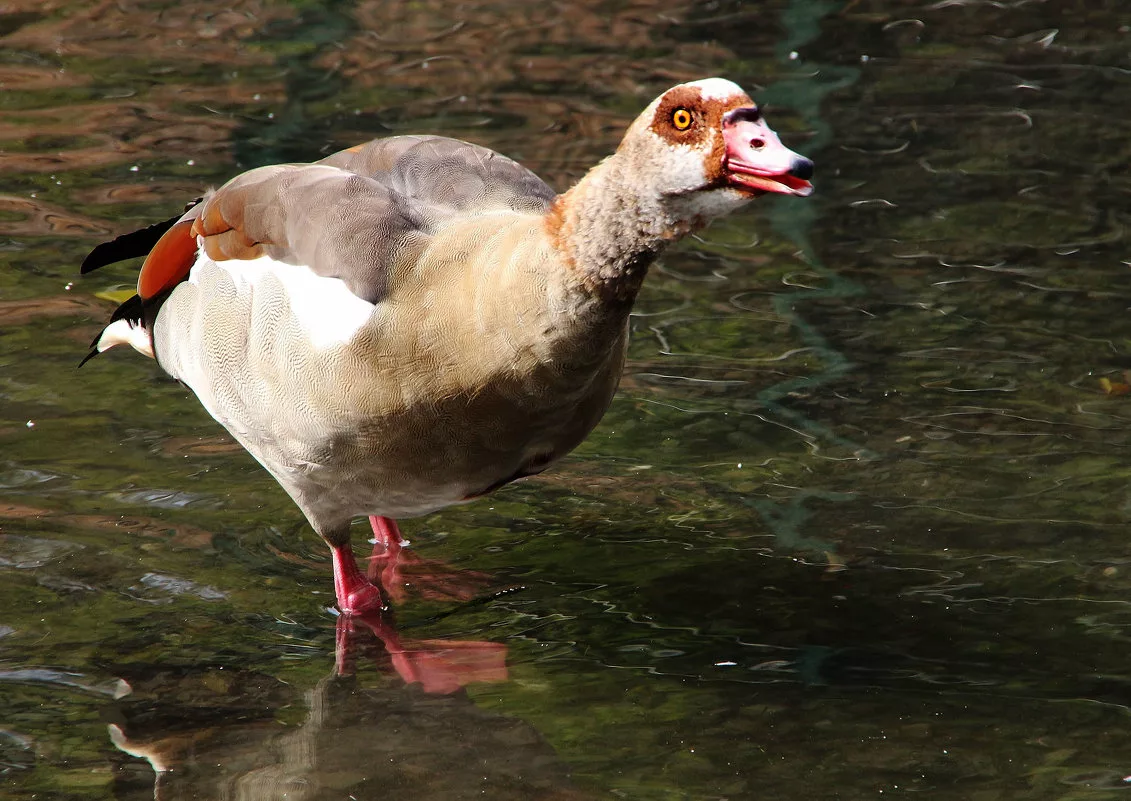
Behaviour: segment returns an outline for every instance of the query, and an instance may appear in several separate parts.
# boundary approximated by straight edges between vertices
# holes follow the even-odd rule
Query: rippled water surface
[[[0,794],[13,799],[590,799],[884,798],[910,792],[938,799],[1089,799],[1130,787],[1131,502],[1128,195],[1131,18],[1122,0],[902,0],[665,3],[345,2],[10,0],[0,6]],[[404,524],[416,559],[394,619],[335,630],[328,555],[289,500],[180,387],[143,358],[119,351],[74,369],[137,266],[113,267],[78,280],[81,257],[104,238],[169,217],[203,189],[253,165],[311,158],[389,132],[435,132],[480,142],[521,160],[562,189],[613,148],[629,119],[672,83],[721,73],[752,90],[787,143],[818,162],[814,197],[763,200],[668,254],[644,286],[623,386],[603,424],[563,466],[475,503]],[[450,593],[412,593],[411,579],[442,564],[459,573]]]

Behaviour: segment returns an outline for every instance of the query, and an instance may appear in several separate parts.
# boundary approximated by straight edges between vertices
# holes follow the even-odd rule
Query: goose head
[[[765,192],[805,197],[812,192],[813,162],[784,146],[774,131],[768,126],[758,106],[736,83],[718,77],[677,85],[656,98],[631,125],[618,150],[618,156],[629,161],[644,193],[659,200],[673,218],[706,220],[727,214]]]

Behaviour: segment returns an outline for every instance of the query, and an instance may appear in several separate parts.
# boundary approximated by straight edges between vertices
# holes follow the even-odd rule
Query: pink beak
[[[726,150],[723,164],[729,185],[748,191],[781,193],[804,197],[812,193],[813,187],[809,180],[813,172],[812,161],[786,148],[775,133],[764,121],[759,110],[753,107],[743,107],[727,112],[723,118],[723,133]]]

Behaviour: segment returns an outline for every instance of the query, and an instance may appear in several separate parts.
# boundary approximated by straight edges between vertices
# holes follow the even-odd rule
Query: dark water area
[[[1131,603],[1131,361],[1127,319],[1131,282],[1128,224],[1131,15],[1123,1],[1015,0],[562,3],[182,2],[10,0],[0,5],[0,795],[13,799],[735,799],[774,798],[1095,799],[1131,788]],[[601,426],[562,466],[477,502],[403,524],[417,562],[405,566],[408,591],[384,625],[348,630],[332,613],[329,555],[288,498],[181,387],[136,354],[116,352],[74,369],[137,265],[77,277],[82,256],[105,238],[169,217],[202,191],[253,165],[314,158],[376,136],[420,131],[470,139],[517,158],[562,190],[615,147],[627,123],[665,87],[714,74],[737,80],[759,100],[786,143],[818,164],[812,198],[763,199],[668,253],[644,285],[622,388]],[[462,574],[459,592],[414,594],[410,579],[442,563]]]

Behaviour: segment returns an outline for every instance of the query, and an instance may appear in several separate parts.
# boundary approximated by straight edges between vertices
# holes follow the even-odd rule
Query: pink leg
[[[368,567],[368,575],[370,580],[378,584],[387,591],[395,602],[404,601],[404,585],[399,566],[404,539],[395,520],[387,517],[371,516],[369,518],[375,541]]]
[[[429,600],[466,601],[473,598],[491,584],[490,577],[480,573],[455,570],[440,563],[423,559],[404,546],[406,542],[395,521],[389,517],[370,516],[375,543],[368,569],[369,578],[380,587],[394,603],[401,603],[407,599],[406,588],[411,587],[422,597]]]
[[[337,605],[342,613],[348,615],[383,610],[384,604],[380,590],[370,582],[360,570],[354,557],[351,546],[347,544],[332,547],[333,572]]]
[[[399,554],[404,539],[395,520],[389,517],[375,516],[370,516],[369,520],[376,541],[375,546],[382,546],[387,554],[394,558]],[[379,555],[375,547],[374,556]]]

